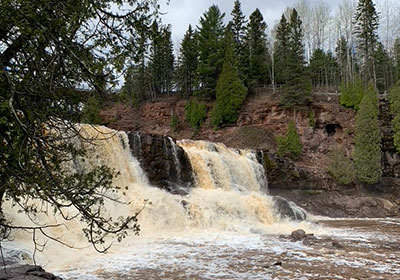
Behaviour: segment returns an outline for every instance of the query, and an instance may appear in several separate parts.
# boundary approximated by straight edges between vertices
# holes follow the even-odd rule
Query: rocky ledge
[[[139,162],[142,168],[145,172],[151,184],[174,194],[178,194],[185,195],[193,184],[192,168],[189,159],[183,149],[175,144],[175,140],[167,136],[137,132],[128,132],[129,143],[131,152]]]
[[[0,271],[0,280],[45,280],[43,279],[50,280],[62,280],[62,278],[56,276],[50,273],[46,272],[43,268],[39,266],[27,265],[20,265],[22,266],[8,267],[5,268]]]

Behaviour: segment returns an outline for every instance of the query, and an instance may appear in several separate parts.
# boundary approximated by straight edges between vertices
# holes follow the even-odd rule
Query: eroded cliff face
[[[289,120],[295,120],[303,145],[303,156],[294,163],[293,180],[282,180],[282,176],[272,176],[276,181],[272,179],[270,184],[279,188],[324,189],[338,189],[342,186],[337,186],[325,171],[328,158],[328,152],[335,147],[343,147],[348,154],[352,153],[354,147],[353,143],[354,133],[354,112],[339,105],[337,99],[328,97],[324,99],[318,98],[311,108],[307,108],[301,111],[290,111],[282,109],[276,96],[269,94],[249,97],[241,110],[236,125],[214,130],[210,123],[209,115],[197,135],[193,135],[189,126],[185,121],[185,110],[186,100],[177,101],[171,98],[154,103],[147,103],[136,109],[131,109],[127,106],[118,105],[103,111],[102,116],[108,122],[110,127],[118,130],[133,131],[139,131],[152,134],[168,135],[176,139],[188,139],[205,140],[223,143],[229,147],[259,149],[272,152],[276,150],[276,136],[285,134]],[[177,132],[173,132],[170,125],[173,112],[179,117],[179,126]],[[310,112],[314,116],[315,124],[310,123]],[[212,103],[208,103],[209,112],[212,107]]]
[[[344,186],[336,183],[326,171],[330,150],[341,146],[350,156],[354,149],[354,136],[355,112],[340,105],[336,96],[320,95],[316,97],[312,106],[301,110],[283,110],[276,95],[269,93],[249,97],[241,110],[236,124],[215,131],[210,123],[210,113],[213,103],[207,103],[208,116],[199,132],[195,136],[185,121],[185,109],[186,101],[166,98],[158,102],[145,104],[136,109],[123,105],[116,105],[102,112],[103,117],[110,127],[118,130],[135,131],[158,135],[168,135],[175,139],[187,139],[204,140],[224,143],[227,147],[259,149],[264,152],[265,167],[269,182],[271,193],[291,199],[312,213],[344,217],[348,216],[379,217],[398,215],[400,201],[400,159],[391,142],[390,114],[385,109],[387,104],[381,107],[383,146],[383,179],[378,185],[367,188],[354,184]],[[296,161],[276,156],[276,136],[285,134],[289,120],[294,120],[303,144],[303,155]],[[154,155],[161,159],[165,156],[158,153],[151,152],[144,157],[151,169],[166,171],[166,167],[152,166]],[[179,118],[178,132],[171,130],[171,119],[174,112]],[[163,178],[155,180],[160,187],[171,188],[166,183],[167,173]],[[159,140],[147,140],[149,147],[153,145],[164,145]],[[314,123],[310,118],[310,111],[314,118]]]

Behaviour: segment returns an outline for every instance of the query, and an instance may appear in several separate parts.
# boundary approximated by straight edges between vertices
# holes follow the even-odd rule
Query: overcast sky
[[[198,25],[200,17],[204,14],[212,4],[218,5],[221,11],[225,13],[225,21],[232,19],[230,14],[233,8],[234,0],[171,0],[169,5],[162,4],[161,12],[166,13],[162,18],[163,24],[172,24],[173,41],[175,48],[179,46],[181,40],[190,23],[194,27]],[[246,16],[250,15],[256,8],[259,8],[263,15],[264,19],[268,25],[268,33],[279,19],[287,6],[292,6],[299,1],[297,0],[241,0],[242,8],[243,11]],[[333,11],[343,0],[325,0],[331,7]],[[322,0],[307,0],[311,5],[316,2],[324,1]],[[386,0],[376,0],[373,2],[378,3]],[[160,2],[166,3],[166,0]]]

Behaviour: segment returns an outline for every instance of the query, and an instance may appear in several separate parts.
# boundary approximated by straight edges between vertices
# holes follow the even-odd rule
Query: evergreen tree
[[[355,177],[355,172],[353,164],[350,158],[346,154],[343,148],[337,148],[329,152],[329,160],[327,168],[328,173],[332,176],[335,181],[341,184],[347,185],[354,181]]]
[[[79,221],[83,234],[97,251],[105,252],[112,243],[111,236],[120,241],[130,233],[139,233],[138,211],[118,217],[107,214],[105,207],[109,202],[118,204],[119,197],[115,194],[114,171],[100,162],[87,169],[71,170],[72,160],[86,157],[90,151],[83,145],[77,145],[72,142],[103,144],[100,140],[89,137],[75,124],[80,123],[93,96],[104,97],[118,82],[115,73],[120,73],[137,60],[140,49],[138,40],[140,33],[148,29],[147,22],[154,17],[155,1],[110,1],[106,0],[92,1],[66,1],[43,0],[39,1],[8,0],[0,2],[0,161],[0,229],[2,241],[22,230],[33,233],[33,242],[40,247],[46,243],[44,236],[64,244],[56,233],[58,225],[63,226],[62,217]],[[55,223],[48,224],[38,223],[36,217],[53,214],[57,216]],[[26,214],[25,223],[19,224],[23,219],[9,219],[14,213]],[[5,200],[10,206],[5,216],[1,208]],[[82,92],[83,85],[89,92]],[[86,104],[87,108],[82,110],[82,104]]]
[[[284,70],[283,76],[285,77],[284,92],[283,91],[282,105],[289,108],[296,106],[308,105],[311,101],[311,86],[305,63],[303,39],[302,22],[295,8],[291,12],[290,20],[288,25],[289,33],[289,40],[287,58],[287,64]]]
[[[376,85],[378,90],[384,90],[388,89],[392,86],[394,82],[393,77],[395,71],[395,67],[394,63],[389,54],[385,49],[382,43],[378,42],[376,51],[374,55],[375,57],[376,79]]]
[[[357,178],[360,182],[368,184],[374,184],[380,181],[382,172],[381,167],[381,139],[378,115],[378,99],[374,87],[370,84],[361,102],[359,111],[357,113],[356,118],[355,143],[354,160]]]
[[[363,84],[361,78],[355,76],[354,80],[346,82],[344,81],[343,80],[339,88],[341,94],[340,95],[340,104],[344,106],[358,110],[362,99],[363,98],[365,89]]]
[[[246,31],[246,27],[247,21],[244,16],[241,8],[241,4],[239,0],[235,0],[233,9],[231,13],[232,17],[231,26],[233,34],[235,45],[235,52],[239,62],[238,67],[240,77],[244,82],[245,78],[245,74],[246,68],[248,64],[248,52],[246,49],[245,39]]]
[[[224,123],[235,123],[238,115],[238,112],[246,96],[247,90],[240,79],[238,71],[238,60],[235,54],[235,44],[233,35],[230,26],[227,26],[224,38],[224,46],[225,52],[222,72],[218,80],[216,91],[216,104],[211,114],[213,126],[217,127]]]
[[[289,25],[284,14],[283,13],[276,30],[276,35],[274,47],[274,60],[273,58],[274,63],[275,83],[279,85],[285,84],[287,79],[286,74],[286,70],[288,67],[288,62],[287,55],[289,51]]]
[[[400,38],[396,38],[394,45],[393,51],[394,55],[395,67],[394,81],[396,81],[400,79]]]
[[[312,85],[319,88],[323,87],[328,88],[332,86],[336,85],[337,82],[338,66],[331,52],[326,53],[320,49],[316,49],[313,54],[310,60],[309,69],[311,77]]]
[[[292,119],[288,125],[288,129],[285,136],[283,137],[277,137],[278,150],[277,153],[280,156],[286,155],[294,158],[298,158],[301,155],[303,146],[301,142],[300,136],[298,135],[295,123]]]
[[[171,88],[174,66],[173,43],[172,45],[170,26],[162,26],[155,20],[152,25],[151,34],[151,48],[150,59],[151,81],[151,87],[150,92],[152,101],[156,101],[157,94],[162,94],[169,93]]]
[[[191,96],[195,88],[195,84],[196,72],[198,64],[198,55],[197,44],[194,31],[190,24],[187,31],[185,34],[181,44],[178,69],[177,78],[178,85],[183,93],[187,97]]]
[[[216,84],[222,68],[224,54],[223,49],[223,41],[224,31],[223,18],[225,14],[222,15],[217,5],[212,5],[204,15],[200,19],[200,24],[197,37],[198,41],[199,61],[197,70],[199,82],[201,89],[199,93],[202,96],[211,98],[215,98],[215,94]]]
[[[354,75],[353,73],[354,71],[353,63],[354,59],[353,55],[350,48],[349,49],[348,43],[344,36],[343,36],[337,41],[337,46],[335,50],[336,54],[336,58],[340,73],[340,81],[345,83],[349,82],[353,79]]]
[[[357,38],[357,46],[359,53],[361,61],[361,73],[365,84],[366,83],[373,82],[376,86],[375,60],[374,56],[377,45],[378,37],[377,33],[379,24],[379,18],[376,10],[375,9],[375,5],[372,0],[359,0],[354,19],[355,23],[355,30],[354,32]]]
[[[199,130],[204,122],[207,112],[207,108],[205,104],[201,103],[199,103],[196,99],[192,98],[191,98],[185,107],[185,118],[192,128],[194,134],[196,134]]]
[[[400,152],[400,81],[398,81],[395,85],[390,91],[389,97],[390,103],[390,107],[391,113],[393,117],[392,123],[393,129],[393,136],[394,144],[398,152]]]
[[[326,64],[326,57],[324,51],[320,49],[316,49],[313,53],[311,58],[309,67],[311,76],[312,84],[315,87],[322,87],[324,83],[325,78]]]
[[[162,38],[162,43],[163,65],[162,93],[169,94],[170,94],[172,88],[174,72],[174,62],[175,60],[172,40],[171,35],[171,25],[169,25],[163,29]]]
[[[249,63],[247,71],[247,83],[250,88],[256,88],[254,87],[265,85],[270,82],[268,72],[270,59],[267,45],[266,30],[267,26],[259,9],[256,9],[249,17],[250,20],[247,27],[246,40],[246,46],[250,52],[249,59]]]
[[[150,57],[149,68],[151,77],[150,84],[150,96],[153,103],[157,98],[157,94],[161,93],[162,84],[163,68],[162,36],[161,31],[160,24],[158,21],[154,21],[151,27],[151,32],[150,37],[151,43],[150,50],[150,54],[149,59]]]

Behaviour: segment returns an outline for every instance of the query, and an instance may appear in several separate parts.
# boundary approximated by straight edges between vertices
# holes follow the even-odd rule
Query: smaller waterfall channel
[[[85,226],[77,221],[65,222],[66,227],[54,230],[53,234],[80,249],[68,249],[50,241],[45,250],[38,258],[39,263],[44,264],[45,268],[67,279],[271,279],[274,274],[283,277],[278,279],[299,279],[294,272],[266,270],[266,264],[276,261],[276,256],[282,256],[290,251],[307,263],[307,248],[296,243],[279,239],[280,234],[288,234],[298,228],[318,234],[326,234],[326,229],[308,221],[295,221],[283,218],[275,206],[274,199],[268,195],[268,183],[259,155],[256,151],[231,149],[221,144],[202,141],[183,140],[176,143],[170,138],[134,133],[117,132],[107,128],[81,125],[85,133],[92,139],[98,137],[104,139],[94,146],[86,161],[74,163],[81,168],[99,164],[106,164],[120,173],[114,183],[126,192],[121,198],[130,204],[110,202],[106,205],[109,216],[130,215],[147,203],[139,217],[141,232],[140,237],[130,236],[121,243],[115,243],[108,255],[97,255],[87,244],[80,230]],[[30,236],[19,234],[14,242],[9,245],[29,253]],[[25,216],[14,214],[11,207],[8,215],[20,224],[29,223]],[[296,205],[287,203],[297,217],[304,219],[303,213]],[[42,222],[60,222],[61,218],[44,216]]]

